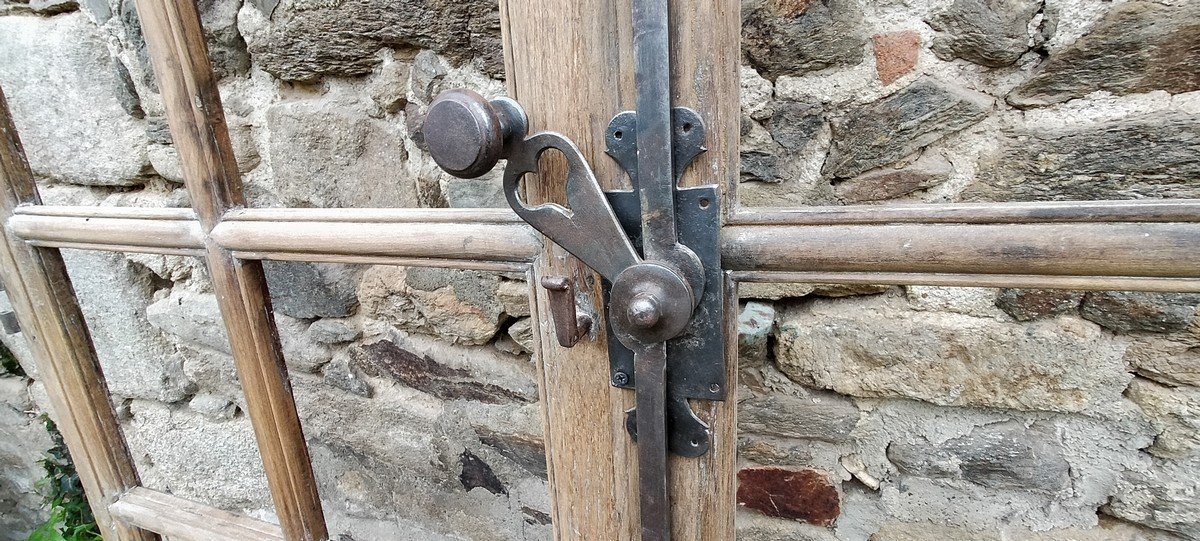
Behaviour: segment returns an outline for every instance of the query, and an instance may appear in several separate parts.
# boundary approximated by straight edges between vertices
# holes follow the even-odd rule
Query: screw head
[[[616,386],[623,386],[629,383],[629,378],[628,374],[622,371],[618,371],[613,374],[612,379],[612,384]]]

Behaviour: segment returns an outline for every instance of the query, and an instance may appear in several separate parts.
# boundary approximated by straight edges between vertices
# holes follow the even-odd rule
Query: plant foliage
[[[43,414],[42,419],[52,437],[54,444],[44,459],[40,461],[46,471],[46,477],[39,481],[38,486],[46,496],[50,512],[49,519],[30,534],[29,541],[103,541],[85,495],[77,472],[61,435],[53,422]]]

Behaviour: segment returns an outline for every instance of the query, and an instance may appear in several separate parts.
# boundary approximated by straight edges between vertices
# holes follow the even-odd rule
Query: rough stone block
[[[275,191],[281,203],[288,206],[311,207],[409,207],[416,205],[415,181],[407,175],[404,127],[397,122],[370,118],[363,103],[348,105],[335,100],[310,99],[277,103],[267,110],[266,117],[270,138],[268,151],[274,175]]]
[[[118,98],[124,87],[106,44],[108,37],[82,13],[77,12],[48,18],[18,16],[0,17],[0,75],[13,117],[35,175],[63,182],[103,186],[129,186],[143,183],[148,163],[145,132],[139,122],[128,114]]]
[[[1162,90],[1176,94],[1200,89],[1200,33],[1196,21],[1200,19],[1200,5],[1195,2],[1179,2],[1172,5],[1146,1],[1132,1],[1117,5],[1087,34],[1066,49],[1052,55],[1033,77],[1008,95],[1008,102],[1021,107],[1060,103],[1101,90],[1117,94],[1130,94]]]
[[[1092,292],[1085,297],[1082,306],[1082,317],[1118,332],[1158,332],[1163,333],[1187,329],[1195,319],[1200,301],[1200,295],[1175,293],[1109,292]]]
[[[933,311],[950,312],[979,317],[997,317],[998,312],[994,305],[997,291],[991,288],[959,287],[925,286],[914,285],[905,287],[905,295],[911,308],[922,311]]]
[[[850,178],[874,168],[895,162],[948,135],[979,122],[990,112],[994,101],[988,96],[930,78],[924,78],[879,101],[856,108],[848,112],[846,117],[833,123],[833,143],[823,171],[826,175],[838,178]]]
[[[772,304],[758,302],[746,302],[742,308],[738,316],[739,367],[760,366],[765,362],[768,354],[768,341],[774,329],[775,317],[775,310]]]
[[[1194,474],[1200,470],[1200,459],[1194,458],[1186,461],[1179,461],[1155,459],[1152,467],[1144,470],[1131,470],[1124,473],[1122,482],[1106,509],[1113,516],[1136,523],[1180,534],[1189,539],[1200,538],[1200,478]]]
[[[998,151],[982,160],[981,175],[963,193],[964,200],[983,201],[1018,201],[1186,198],[1200,197],[1200,120],[1184,115],[1151,115],[1107,122],[1102,124],[1056,130],[1026,129],[1010,130],[1000,142]]]
[[[426,268],[372,267],[365,272],[358,291],[366,317],[382,320],[407,330],[441,336],[455,343],[480,345],[491,341],[501,327],[503,311],[496,295],[499,279],[494,275],[472,271]]]
[[[537,400],[536,388],[529,374],[502,360],[478,350],[463,349],[429,340],[410,344],[381,340],[370,344],[351,346],[349,350],[351,365],[366,375],[398,383],[444,400],[462,400],[482,402],[488,404],[525,403]]]
[[[847,442],[859,418],[859,411],[851,400],[833,393],[814,391],[807,396],[801,397],[767,394],[739,401],[738,408],[738,431],[743,434],[755,434],[838,443]]]
[[[939,57],[945,59],[960,58],[989,67],[1000,67],[1012,64],[1029,49],[1031,42],[1028,27],[1032,18],[1042,7],[1041,0],[956,0],[951,6],[930,18],[928,23],[942,34],[934,39],[933,50]]]
[[[1070,479],[1070,468],[1063,456],[1061,445],[1052,427],[1036,425],[1029,427],[1013,422],[976,427],[970,434],[939,443],[926,442],[897,442],[888,447],[887,456],[903,473],[933,479],[960,479],[986,487],[1051,492],[1062,490],[1068,486]]]
[[[995,301],[996,306],[1018,321],[1030,321],[1036,319],[1070,313],[1077,310],[1084,296],[1083,292],[1062,290],[1010,289],[1001,290]]]
[[[769,516],[801,521],[816,525],[829,526],[837,519],[841,512],[841,496],[831,481],[828,473],[813,469],[789,469],[774,467],[747,467],[738,471],[737,504]]]
[[[345,317],[353,314],[359,303],[355,289],[358,273],[351,267],[343,265],[285,261],[264,261],[263,266],[271,296],[272,306],[275,311],[294,318],[309,319],[320,317]]]
[[[872,37],[876,66],[876,72],[883,85],[889,85],[915,68],[919,59],[921,48],[921,35],[912,29],[894,32],[879,34]]]
[[[398,3],[385,0],[351,0],[332,4],[307,0],[284,0],[266,10],[252,6],[242,10],[244,20],[241,24],[253,58],[268,72],[284,80],[297,81],[312,81],[323,76],[359,76],[369,74],[381,62],[377,53],[381,48],[406,49],[432,49],[461,61],[474,59],[480,68],[493,75],[503,73],[503,59],[500,41],[498,8],[494,2],[483,0],[404,0]]]
[[[120,254],[78,251],[66,251],[63,255],[107,381],[109,391],[116,396],[159,400],[170,403],[185,399],[193,390],[193,384],[185,374],[169,340],[153,327],[149,312],[156,287],[155,280],[148,270],[131,263]]]
[[[1200,345],[1192,340],[1174,340],[1171,335],[1143,335],[1131,337],[1130,345],[1125,354],[1125,361],[1140,375],[1171,386],[1183,385],[1200,386]]]
[[[828,68],[853,65],[862,61],[866,39],[862,25],[863,11],[857,2],[845,0],[758,0],[742,5],[742,47],[751,64],[764,76],[772,80],[781,75],[796,75]]]
[[[163,332],[184,343],[214,350],[229,355],[231,351],[228,337],[215,295],[198,293],[180,289],[176,289],[168,296],[161,299],[146,307],[146,318],[149,323]]]
[[[333,345],[351,342],[361,337],[362,332],[357,321],[352,319],[328,318],[323,318],[315,321],[308,327],[308,332],[316,342]]]
[[[1126,396],[1140,407],[1158,433],[1154,443],[1147,451],[1159,457],[1174,459],[1186,459],[1200,455],[1200,393],[1200,389],[1188,386],[1175,388],[1170,388],[1148,380],[1138,378],[1131,383]]]
[[[42,495],[38,491],[36,485],[45,475],[45,469],[37,462],[47,454],[54,444],[40,419],[36,416],[36,409],[29,396],[29,380],[17,377],[0,377],[0,508],[5,510],[0,515],[0,541],[27,541],[30,532],[47,518]]]
[[[940,155],[932,154],[925,154],[910,166],[898,169],[888,168],[881,168],[835,184],[834,188],[839,199],[848,204],[879,201],[906,196],[938,185],[949,179],[954,170],[950,162]]]
[[[764,123],[773,140],[785,151],[794,152],[803,150],[817,137],[825,124],[825,120],[822,107],[818,104],[811,104],[785,100],[773,104],[773,113]]]
[[[134,400],[130,407],[132,418],[122,426],[144,486],[156,490],[166,491],[178,496],[228,510],[264,509],[271,505],[264,471],[249,418],[243,416],[230,420],[216,420],[187,409],[174,409],[152,401]]]
[[[815,302],[786,310],[781,319],[776,362],[782,371],[797,382],[860,397],[888,397],[918,399],[938,404],[1072,412],[1105,409],[1118,400],[1130,379],[1122,359],[1123,346],[1094,324],[1075,318],[1060,318],[1023,325],[961,315],[908,311],[886,298],[876,297],[850,302]]]

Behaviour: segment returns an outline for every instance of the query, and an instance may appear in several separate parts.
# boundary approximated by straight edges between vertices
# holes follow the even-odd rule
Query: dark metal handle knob
[[[508,98],[498,98],[490,101],[473,91],[465,89],[452,89],[440,93],[432,103],[426,115],[423,128],[425,141],[434,160],[447,173],[462,178],[473,178],[484,174],[492,169],[500,159],[504,158],[512,148],[524,138],[527,128],[527,119],[524,112],[516,102]]]

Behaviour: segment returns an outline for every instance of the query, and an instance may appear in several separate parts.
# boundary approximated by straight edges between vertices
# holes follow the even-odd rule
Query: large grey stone
[[[251,62],[246,43],[238,29],[238,15],[242,0],[199,0],[197,4],[201,17],[201,22],[211,65],[218,78],[244,74],[249,70]],[[157,91],[157,82],[154,78],[148,52],[134,0],[117,0],[121,26],[128,46],[133,49],[144,76],[143,81],[149,89]],[[93,10],[103,15],[103,7]],[[103,0],[88,0],[98,4]]]
[[[989,408],[942,407],[909,400],[857,401],[866,407],[854,434],[856,450],[867,471],[881,481],[877,497],[870,499],[880,506],[861,510],[868,515],[860,518],[932,523],[974,531],[991,529],[1036,530],[1095,527],[1098,506],[1104,505],[1117,492],[1123,471],[1148,467],[1150,459],[1142,450],[1152,442],[1154,432],[1132,408],[1126,408],[1131,415],[1115,420],[1102,420],[1088,415],[1031,413]],[[976,539],[953,535],[948,529],[942,537],[934,529],[926,539]],[[920,450],[910,461],[896,456],[897,449]],[[1054,488],[1064,467],[1068,478],[1061,489]],[[993,464],[988,457],[1021,466],[1013,471],[1006,464]],[[907,466],[913,473],[902,471],[893,459]],[[999,537],[995,539],[1028,539],[1022,536]]]
[[[986,487],[1054,492],[1065,488],[1070,480],[1070,468],[1063,455],[1061,444],[1051,427],[1035,425],[1029,428],[1015,421],[977,427],[969,434],[938,443],[926,441],[893,443],[887,450],[887,457],[905,474],[937,479],[960,479]]]
[[[1196,294],[1163,293],[1114,292],[1093,292],[1084,297],[1082,308],[1083,317],[1118,332],[1167,332],[1183,330],[1189,327],[1196,317],[1200,296]]]
[[[35,175],[62,182],[107,186],[127,186],[143,183],[148,167],[145,130],[139,122],[128,114],[118,97],[126,91],[106,44],[107,36],[82,13],[76,12],[48,18],[17,16],[0,18],[0,75],[14,120]]]
[[[238,12],[243,2],[239,0],[200,0],[198,4],[210,60],[217,77],[223,77],[244,73],[249,70],[251,62],[246,43],[239,31],[237,25]]]
[[[847,442],[859,418],[859,411],[850,399],[828,392],[814,391],[803,397],[770,394],[766,394],[739,401],[738,408],[738,432],[837,443]]]
[[[406,175],[403,126],[397,121],[369,118],[365,104],[346,104],[333,100],[301,100],[274,104],[266,112],[270,135],[269,154],[274,175],[275,191],[281,203],[287,206],[312,207],[411,207],[416,203],[414,181]]]
[[[436,335],[455,343],[480,345],[489,342],[501,328],[504,312],[496,296],[498,277],[478,272],[428,268],[372,267],[365,272],[358,293],[361,300],[364,316],[390,323],[405,330]]]
[[[215,295],[176,289],[167,296],[146,307],[146,318],[150,324],[182,343],[210,349],[227,354],[231,351],[228,337]]]
[[[818,105],[784,100],[772,105],[774,112],[764,123],[772,138],[785,150],[791,152],[803,150],[817,136],[824,125],[825,121],[822,107]]]
[[[1200,388],[1185,386],[1173,388],[1158,384],[1150,380],[1138,378],[1131,383],[1127,395],[1147,416],[1158,433],[1153,446],[1147,450],[1158,457],[1174,459],[1185,459],[1200,455]]]
[[[1026,321],[1068,313],[1077,310],[1084,296],[1083,292],[1062,290],[1010,289],[1002,289],[996,298],[995,305],[1018,321]]]
[[[270,504],[270,497],[262,464],[249,418],[245,416],[222,420],[187,409],[173,409],[154,401],[134,400],[130,406],[131,419],[123,424],[123,430],[144,486],[224,509],[239,511],[266,509]]]
[[[1122,482],[1106,509],[1112,515],[1122,519],[1160,529],[1181,534],[1190,540],[1200,538],[1200,478],[1194,474],[1200,467],[1200,457],[1184,461],[1155,459],[1150,469],[1125,471]]]
[[[859,3],[851,0],[753,0],[742,4],[742,38],[743,50],[752,65],[764,76],[772,80],[781,75],[796,75],[833,67],[855,65],[863,59],[867,38],[862,27],[863,13]]]
[[[28,389],[29,381],[21,377],[0,377],[0,510],[0,541],[26,541],[31,531],[45,521],[47,512],[42,496],[35,485],[46,475],[45,469],[38,463],[53,446],[53,441],[36,413],[36,407],[30,399]]]
[[[1029,22],[1042,6],[1041,0],[955,0],[951,6],[930,18],[928,22],[936,30],[943,32],[934,40],[932,50],[943,59],[960,58],[989,67],[1002,67],[1013,63],[1030,47]]]
[[[910,311],[886,296],[845,301],[817,301],[787,309],[781,319],[776,361],[782,371],[797,382],[854,396],[908,398],[944,405],[997,407],[1021,410],[1044,410],[1069,412],[1106,411],[1119,401],[1129,379],[1122,356],[1124,346],[1095,325],[1081,319],[1064,317],[1024,325],[964,315]]]
[[[272,306],[275,311],[298,319],[310,319],[320,317],[345,317],[353,314],[358,306],[358,300],[355,289],[357,273],[353,268],[342,265],[284,261],[266,261],[263,265],[271,296]]]
[[[848,112],[846,117],[833,123],[833,143],[823,171],[828,177],[849,178],[874,168],[892,163],[952,133],[972,125],[986,117],[993,105],[992,99],[986,95],[926,77],[879,101],[856,108]]]
[[[263,69],[284,80],[311,81],[322,76],[361,76],[369,73],[381,62],[376,52],[385,47],[397,49],[433,49],[460,61],[472,59],[489,74],[498,75],[503,72],[503,58],[500,44],[498,8],[494,2],[483,0],[403,0],[399,2],[384,0],[350,0],[332,3],[309,0],[282,0],[269,20],[257,6],[243,9],[243,17],[254,21],[242,24],[252,56]]]
[[[949,179],[954,170],[950,162],[940,155],[925,154],[910,166],[897,169],[891,168],[881,168],[838,183],[833,187],[839,199],[848,204],[886,200],[906,196],[938,185]]]
[[[1102,90],[1118,94],[1127,94],[1164,90],[1173,94],[1200,90],[1200,4],[1188,1],[1167,5],[1158,2],[1132,1],[1117,5],[1086,35],[1064,50],[1051,56],[1032,78],[1008,95],[1008,102],[1021,107],[1059,103]]]
[[[132,263],[120,254],[82,251],[66,251],[64,258],[107,381],[110,393],[119,397],[151,399],[171,403],[183,400],[191,394],[194,385],[182,371],[181,360],[168,340],[152,326],[147,313],[157,286],[156,279],[149,270]]]
[[[999,143],[999,150],[983,162],[978,180],[964,191],[963,199],[978,201],[1080,200],[1200,197],[1200,122],[1194,117],[1172,114],[1126,119],[1080,128],[1055,130],[1027,129],[1010,130]]]

